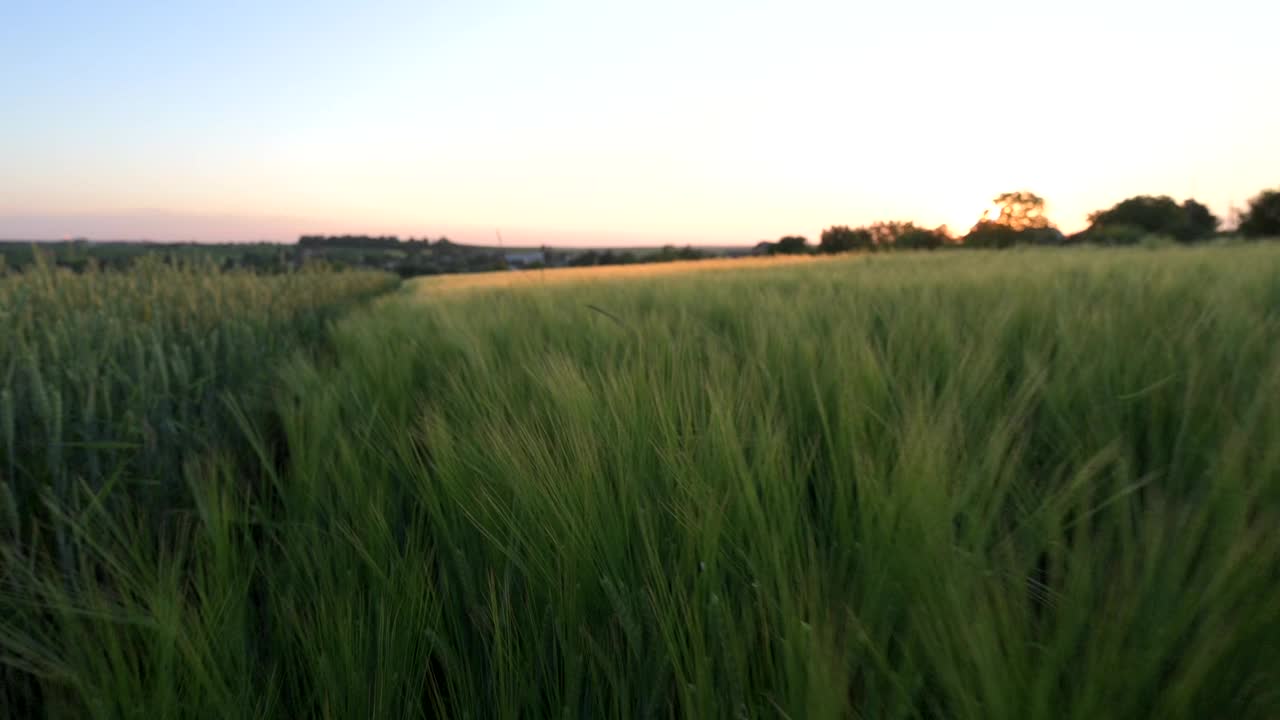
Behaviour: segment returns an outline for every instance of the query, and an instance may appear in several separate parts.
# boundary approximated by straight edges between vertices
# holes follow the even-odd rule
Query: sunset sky
[[[815,238],[824,226],[899,219],[966,230],[999,191],[1029,189],[1048,199],[1050,217],[1067,232],[1082,228],[1087,213],[1136,193],[1197,197],[1221,215],[1264,188],[1280,186],[1280,5],[1269,0],[980,2],[695,2],[578,0],[538,2],[40,2],[21,0],[0,6],[0,238],[39,239],[75,236],[180,240],[293,240],[301,233],[389,233],[491,243],[500,228],[507,244],[748,244],[796,232]]]

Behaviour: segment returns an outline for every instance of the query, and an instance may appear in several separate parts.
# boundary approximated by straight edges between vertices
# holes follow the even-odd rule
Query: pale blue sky
[[[302,232],[386,232],[488,242],[499,227],[509,243],[748,243],[796,231],[814,237],[824,226],[905,218],[964,230],[1000,191],[1027,188],[1048,198],[1051,216],[1066,230],[1079,229],[1086,213],[1137,193],[1195,195],[1221,214],[1265,187],[1280,186],[1280,6],[1261,0],[1205,2],[906,2],[888,3],[640,2],[37,2],[6,0],[0,6],[0,237],[137,237],[215,240],[292,239]]]

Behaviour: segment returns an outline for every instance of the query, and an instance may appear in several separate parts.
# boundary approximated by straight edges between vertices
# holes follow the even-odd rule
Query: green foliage
[[[324,358],[297,356],[278,368],[275,425],[244,423],[259,463],[189,463],[184,477],[194,499],[165,543],[157,543],[152,508],[86,506],[63,525],[79,563],[63,573],[48,558],[6,554],[0,596],[0,715],[19,717],[481,717],[1272,718],[1280,715],[1280,534],[1280,346],[1280,249],[1249,244],[1228,248],[915,254],[706,275],[470,293],[423,304],[391,300],[340,321]],[[38,370],[70,361],[49,356]]]
[[[861,228],[855,230],[843,225],[838,225],[825,229],[821,234],[818,252],[826,254],[836,254],[858,250],[867,250],[872,248],[873,244],[871,234],[868,230]]]
[[[1023,244],[1040,245],[1059,245],[1066,241],[1064,235],[1051,225],[1045,214],[1045,199],[1027,191],[1002,193],[992,201],[998,208],[997,216],[992,220],[987,212],[960,241],[964,247],[983,249],[1004,249]]]
[[[211,263],[223,270],[248,270],[260,274],[284,274],[317,265],[334,270],[365,268],[396,273],[403,277],[433,274],[506,270],[507,263],[502,253],[494,249],[453,243],[444,238],[432,243],[425,239],[400,241],[397,237],[342,236],[304,236],[299,244],[257,243],[206,244],[200,243],[89,242],[85,241],[50,242],[38,244],[0,242],[0,261],[17,269],[34,266],[37,249],[54,266],[84,273],[89,267],[125,271],[140,262],[160,262],[171,265],[185,265]]]
[[[963,246],[967,248],[988,249],[1003,249],[1011,247],[1025,240],[1024,233],[1007,225],[988,220],[982,220],[977,223],[962,240]]]
[[[804,254],[810,251],[807,239],[802,236],[787,236],[779,239],[774,245],[772,253],[779,254]]]
[[[951,239],[945,227],[930,230],[916,226],[913,222],[875,222],[868,226],[854,229],[844,226],[834,226],[823,231],[819,252],[831,254],[853,251],[872,251],[898,249],[909,250],[933,250],[950,243]]]
[[[292,246],[269,243],[241,243],[219,244],[129,242],[91,242],[84,240],[33,243],[0,241],[0,255],[13,269],[22,270],[35,266],[38,255],[45,264],[83,273],[91,268],[105,270],[127,270],[139,262],[160,262],[171,265],[212,263],[225,269],[244,268],[263,273],[282,273],[297,269],[298,259]]]
[[[1216,232],[1219,221],[1205,206],[1190,198],[1180,205],[1169,196],[1136,196],[1122,201],[1109,209],[1092,213],[1089,217],[1091,226],[1084,235],[1083,240],[1105,244],[1127,244],[1114,241],[1118,238],[1130,237],[1137,231],[1143,234],[1167,235],[1185,243],[1210,238]],[[1122,228],[1113,232],[1110,228]]]
[[[396,236],[382,236],[350,235],[336,236],[304,235],[299,238],[298,245],[304,248],[323,248],[374,249],[404,249],[411,250],[428,246],[431,241],[427,238],[417,240],[410,238],[406,241],[402,241]],[[441,238],[446,244],[448,239]]]
[[[775,242],[764,241],[758,244],[755,249],[756,254],[776,255],[781,254],[806,254],[812,251],[806,238],[801,236],[786,236]]]
[[[928,250],[936,249],[950,242],[950,238],[945,228],[929,229],[919,227],[911,222],[877,222],[868,227],[876,248],[883,249]]]
[[[1184,242],[1211,238],[1216,233],[1221,222],[1206,206],[1192,199],[1186,199],[1181,206],[1185,217],[1185,221],[1181,234],[1167,233]]]
[[[1238,229],[1241,234],[1250,237],[1280,237],[1280,190],[1267,190],[1262,192],[1250,201],[1249,208],[1243,215]]]

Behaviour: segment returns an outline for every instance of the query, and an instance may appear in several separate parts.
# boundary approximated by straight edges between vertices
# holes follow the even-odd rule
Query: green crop
[[[326,336],[324,353],[265,351],[321,280],[222,278],[179,290],[167,274],[76,279],[36,275],[4,288],[5,331],[21,342],[3,345],[4,407],[17,408],[17,503],[25,508],[65,467],[74,516],[49,515],[70,560],[12,551],[0,606],[0,656],[14,717],[300,717],[1275,718],[1280,711],[1280,249],[1262,245],[1187,249],[904,253],[763,269],[397,298],[348,314]],[[214,452],[202,414],[230,393],[245,454]],[[142,483],[181,477],[179,496],[113,487],[119,451],[129,456],[128,478]],[[271,356],[271,391],[255,413],[236,379],[259,375]]]

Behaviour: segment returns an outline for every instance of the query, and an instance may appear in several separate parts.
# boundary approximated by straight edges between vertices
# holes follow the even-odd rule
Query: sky
[[[1068,233],[1085,226],[1087,214],[1138,193],[1196,197],[1222,216],[1264,188],[1280,186],[1280,3],[1264,0],[1124,0],[817,2],[563,0],[170,2],[0,0],[0,239],[90,238],[218,241],[291,240],[304,233],[393,234],[514,245],[748,244],[789,234],[816,236],[828,225],[904,219],[964,232],[1000,192],[1027,189],[1047,198],[1049,217]]]

